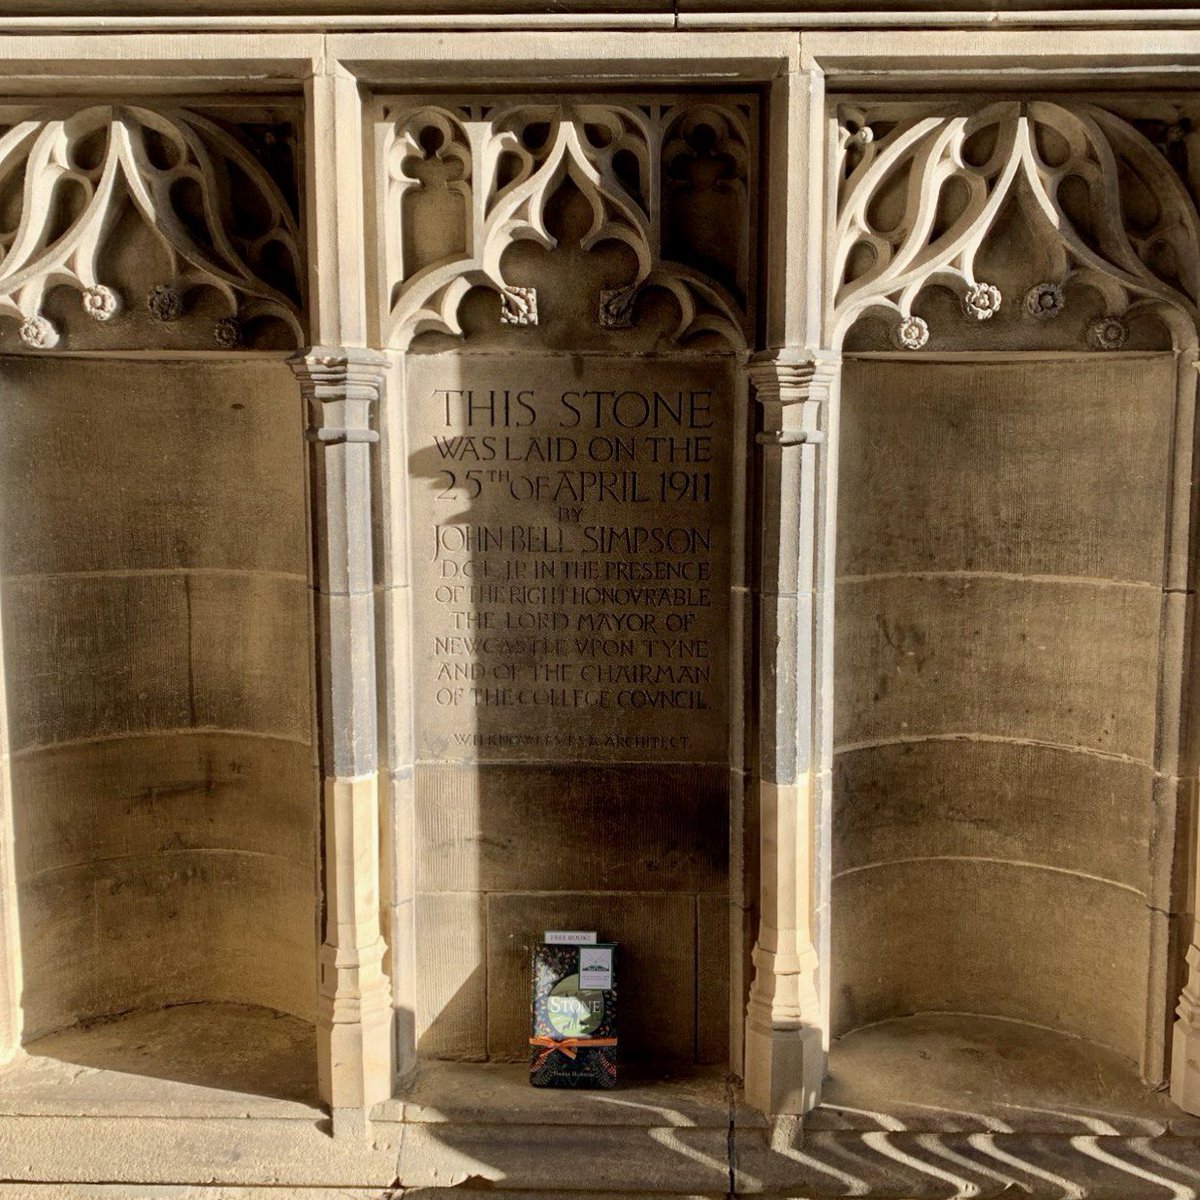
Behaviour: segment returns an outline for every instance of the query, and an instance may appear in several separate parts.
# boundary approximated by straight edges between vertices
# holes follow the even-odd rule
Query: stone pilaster
[[[1192,939],[1186,957],[1188,965],[1188,977],[1176,1010],[1177,1020],[1173,1028],[1170,1084],[1170,1094],[1172,1101],[1185,1111],[1200,1115],[1200,921],[1193,925]]]
[[[1177,1019],[1171,1033],[1170,1096],[1176,1105],[1188,1112],[1200,1116],[1200,821],[1197,817],[1198,770],[1200,755],[1200,696],[1196,695],[1200,673],[1193,648],[1190,671],[1186,671],[1177,692],[1184,695],[1190,718],[1178,724],[1178,755],[1174,762],[1158,762],[1160,771],[1166,766],[1179,776],[1177,829],[1190,830],[1191,845],[1184,861],[1190,861],[1193,873],[1187,907],[1194,914],[1190,942],[1186,953],[1187,977],[1176,1008]],[[1188,508],[1174,524],[1186,531],[1172,548],[1167,584],[1186,593],[1195,587],[1196,569],[1193,563],[1196,519],[1193,492],[1189,497]],[[1189,371],[1190,378],[1181,380],[1180,405],[1191,399],[1189,410],[1195,415],[1195,376]],[[1181,440],[1189,447],[1193,441],[1195,425],[1191,423]],[[1189,456],[1183,478],[1194,479],[1194,467]],[[1185,626],[1184,643],[1195,643],[1191,630]],[[1192,357],[1192,371],[1200,371],[1200,358]],[[1190,613],[1186,621],[1190,627],[1193,619]],[[1183,819],[1190,812],[1190,822]]]
[[[22,1031],[23,952],[18,915],[18,898],[15,853],[15,824],[12,793],[7,692],[2,668],[0,671],[0,1065],[6,1063],[20,1047]],[[0,668],[5,661],[3,632],[0,628]]]
[[[371,408],[382,396],[386,359],[362,349],[314,347],[290,361],[306,401],[310,467],[315,598],[316,686],[319,758],[323,796],[323,940],[319,955],[318,1068],[320,1094],[336,1113],[362,1111],[391,1095],[393,1074],[393,1023],[389,981],[383,969],[385,946],[380,923],[380,864],[371,497],[371,444],[379,439],[371,424]]]
[[[0,760],[0,1065],[5,1064],[20,1047],[21,1033],[22,951],[17,913],[17,896],[10,779],[8,757],[5,753]]]
[[[760,829],[759,927],[753,952],[754,974],[746,1016],[745,1083],[747,1101],[768,1114],[803,1114],[818,1102],[825,1063],[823,1010],[818,983],[818,956],[814,945],[816,812],[825,757],[822,732],[829,690],[819,630],[831,612],[823,597],[826,556],[826,469],[821,455],[827,435],[828,402],[837,364],[776,352],[753,361],[749,373],[762,414],[761,451],[762,523],[759,571],[759,741],[756,780]]]

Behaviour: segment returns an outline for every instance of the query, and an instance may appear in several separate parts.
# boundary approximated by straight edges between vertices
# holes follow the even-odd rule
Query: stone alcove
[[[1113,112],[1069,99],[965,104],[841,103],[833,336],[843,355],[838,407],[837,582],[832,802],[825,827],[831,1095],[876,1057],[881,1080],[897,1069],[955,1079],[960,1109],[986,1094],[979,1065],[1006,1059],[1035,1079],[1044,1061],[1060,1073],[1116,1071],[1158,1087],[1170,1074],[1171,1028],[1190,933],[1187,836],[1193,793],[1187,720],[1197,284],[1197,224],[1181,142],[1188,127],[1173,104],[1131,102]]]
[[[72,1071],[77,1085],[58,1094],[71,1104],[153,1104],[153,1079],[200,1087],[175,1093],[186,1103],[211,1088],[309,1103],[316,1098],[317,788],[314,776],[310,575],[303,431],[297,382],[282,358],[302,342],[301,277],[294,109],[284,105],[181,109],[83,104],[5,110],[0,150],[4,258],[0,264],[0,442],[3,446],[0,559],[6,697],[5,907],[6,1027],[18,1060],[2,1085],[6,1097],[50,1096]]]
[[[620,943],[622,987],[654,1002],[630,1005],[620,1033],[631,1061],[656,1069],[739,1062],[747,927],[743,863],[746,384],[738,363],[754,323],[758,105],[753,95],[628,95],[397,97],[381,101],[377,119],[379,241],[386,247],[383,343],[395,352],[381,439],[390,804],[393,945],[398,1010],[411,1014],[401,1058],[519,1061],[528,1056],[528,952],[545,928],[591,928]],[[683,656],[663,665],[644,640],[668,629],[640,624],[659,602],[626,597],[655,577],[611,574],[610,566],[671,569],[667,583],[691,589],[677,609],[692,624]],[[630,680],[654,678],[652,692],[692,706],[665,713],[629,707]],[[631,549],[627,536],[672,526],[682,550]],[[670,474],[687,474],[698,490],[677,497],[653,491]],[[524,551],[504,540],[513,527],[552,531]],[[572,516],[546,491],[541,484],[575,495]],[[607,498],[586,479],[611,471]],[[674,434],[676,459],[657,458]],[[441,599],[458,584],[462,602]]]

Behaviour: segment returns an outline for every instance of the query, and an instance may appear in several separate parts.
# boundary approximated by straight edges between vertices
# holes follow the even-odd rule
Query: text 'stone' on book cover
[[[588,945],[544,942],[534,948],[532,967],[532,1012],[530,1046],[530,1079],[533,1086],[614,1088],[617,1082],[617,1011],[616,944],[591,941]]]

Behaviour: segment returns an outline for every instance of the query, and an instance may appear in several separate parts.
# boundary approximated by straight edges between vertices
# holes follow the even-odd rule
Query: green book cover
[[[532,1002],[530,1048],[530,1076],[533,1086],[584,1087],[614,1088],[617,1082],[617,1005],[616,944],[610,943],[571,945],[543,943],[535,947],[532,958]]]

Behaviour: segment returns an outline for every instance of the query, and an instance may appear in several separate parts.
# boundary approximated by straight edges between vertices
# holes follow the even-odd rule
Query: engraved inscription
[[[410,358],[405,392],[409,411],[418,752],[422,758],[721,761],[726,753],[733,378],[725,362],[471,355]]]

